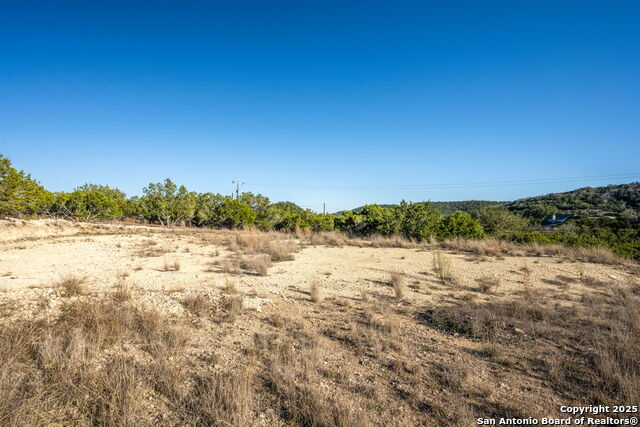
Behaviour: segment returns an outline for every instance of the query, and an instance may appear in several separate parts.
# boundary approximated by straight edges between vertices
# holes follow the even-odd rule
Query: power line
[[[239,194],[240,186],[246,184],[246,183],[239,180],[235,180],[231,182],[234,184],[236,184],[236,200],[240,199],[239,198]]]
[[[599,175],[575,177],[553,178],[544,178],[498,181],[493,181],[470,183],[451,183],[429,184],[414,184],[383,186],[381,185],[363,185],[329,186],[295,185],[287,184],[270,184],[246,183],[246,185],[258,187],[286,188],[340,190],[398,190],[423,189],[473,188],[509,186],[560,183],[567,183],[585,181],[599,179],[621,179],[640,178],[640,173],[634,173],[632,174],[623,174]]]

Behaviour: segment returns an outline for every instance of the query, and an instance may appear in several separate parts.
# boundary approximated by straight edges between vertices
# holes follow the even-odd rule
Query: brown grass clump
[[[453,278],[450,260],[442,253],[436,250],[433,255],[432,267],[434,272],[439,280],[444,284],[448,284],[452,282]]]
[[[251,383],[252,377],[248,370],[243,370],[236,372],[215,372],[205,375],[195,376],[193,390],[183,403],[185,412],[192,415],[188,418],[189,425],[216,426],[238,426],[249,425],[252,414],[250,408],[251,403],[254,399]]]
[[[61,289],[63,296],[68,297],[82,295],[84,292],[84,285],[86,278],[71,273],[63,275],[59,281],[54,285]]]
[[[241,313],[243,309],[244,305],[244,297],[241,295],[234,295],[226,298],[223,305],[226,312],[226,320],[230,323],[235,323],[236,319]]]
[[[330,389],[319,386],[320,357],[315,346],[306,346],[297,351],[294,348],[293,341],[297,335],[297,328],[285,331],[292,336],[277,335],[270,338],[257,340],[257,346],[256,353],[264,356],[262,376],[266,390],[275,397],[278,407],[278,414],[286,425],[315,426],[366,426],[370,425],[366,415],[358,405],[346,396],[338,394]],[[264,347],[270,348],[270,351],[263,351]]]
[[[215,310],[215,306],[213,304],[211,300],[208,296],[201,294],[193,294],[186,296],[180,300],[181,305],[188,311],[197,316],[202,316],[207,314]]]
[[[237,294],[238,292],[235,282],[231,280],[227,279],[226,279],[224,283],[224,292],[230,295]]]
[[[402,274],[398,272],[392,272],[390,275],[390,282],[394,290],[395,298],[398,300],[403,300],[406,295],[406,286],[404,278]]]
[[[234,241],[232,241],[231,248],[237,252],[242,251],[248,254],[261,255],[265,255],[269,257],[271,261],[276,262],[294,260],[293,254],[301,249],[295,241],[293,241],[288,234],[274,232],[262,233],[255,230],[250,230],[247,232],[236,232]]]
[[[162,246],[159,246],[157,242],[153,240],[146,240],[138,245],[136,250],[135,255],[139,257],[156,257],[170,252],[170,249]]]
[[[118,302],[122,302],[127,301],[131,299],[133,294],[133,290],[135,289],[135,285],[129,283],[123,278],[119,278],[114,286],[114,291],[113,296],[114,300]]]
[[[490,293],[495,292],[499,285],[501,281],[495,276],[491,275],[487,275],[477,279],[478,286],[478,290],[483,293]]]
[[[237,274],[240,270],[240,268],[237,261],[228,258],[224,258],[220,263],[219,267],[221,272],[229,274]]]
[[[124,341],[134,344],[154,358],[165,359],[183,347],[186,341],[185,335],[162,316],[148,308],[124,305],[108,299],[93,301],[78,300],[64,305],[61,314],[50,321],[29,321],[6,325],[0,329],[0,364],[4,372],[0,377],[0,425],[48,425],[70,422],[82,425],[137,425],[146,424],[145,406],[142,397],[148,389],[143,368],[140,362],[119,350]]]
[[[179,271],[181,267],[181,264],[179,259],[175,258],[170,262],[167,258],[164,258],[163,267],[163,271],[167,272],[170,271]]]
[[[244,257],[240,263],[240,267],[245,270],[254,272],[261,276],[265,276],[268,274],[268,270],[271,265],[271,259],[269,255],[263,254],[250,257]]]
[[[310,286],[309,291],[309,292],[311,299],[314,303],[318,303],[322,302],[324,298],[323,299],[322,291],[318,282],[317,281],[313,281]]]
[[[331,246],[342,247],[348,244],[348,239],[344,234],[337,232],[323,232],[319,233],[314,233],[309,236],[309,240],[311,245],[322,245]]]

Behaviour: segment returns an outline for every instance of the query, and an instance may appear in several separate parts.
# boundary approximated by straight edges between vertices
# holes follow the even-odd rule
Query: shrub
[[[472,239],[479,239],[485,236],[479,222],[466,212],[458,211],[445,218],[441,228],[440,237],[445,238],[460,237]]]
[[[309,289],[310,296],[312,301],[316,303],[322,302],[323,298],[322,292],[318,282],[317,281],[313,281],[310,286],[310,291]]]
[[[59,282],[55,286],[61,288],[63,296],[69,297],[74,296],[81,295],[84,291],[84,283],[86,278],[74,275],[75,274],[69,274],[62,276]]]
[[[444,284],[450,283],[452,280],[452,273],[450,260],[446,256],[437,250],[433,255],[433,260],[432,264],[433,270],[436,275],[440,281]]]
[[[406,284],[405,286],[404,278],[401,273],[397,272],[392,272],[390,275],[390,282],[394,290],[395,297],[397,300],[401,300],[405,298],[406,292]]]

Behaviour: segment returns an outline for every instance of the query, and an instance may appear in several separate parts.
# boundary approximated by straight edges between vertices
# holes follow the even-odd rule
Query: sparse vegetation
[[[453,277],[450,260],[441,252],[437,251],[433,253],[432,266],[434,272],[437,277],[441,283],[446,284],[451,284],[453,280]]]
[[[316,303],[322,302],[323,298],[321,287],[317,281],[313,281],[310,285],[309,289],[309,293],[312,301]]]
[[[269,255],[263,254],[249,257],[245,257],[241,259],[240,266],[241,268],[248,271],[254,272],[260,276],[266,276],[271,265],[271,260]]]
[[[495,292],[499,285],[500,281],[496,276],[487,275],[477,279],[478,286],[478,290],[483,293],[488,293]]]
[[[390,275],[390,282],[393,288],[396,300],[403,300],[406,295],[406,286],[404,278],[401,273],[397,272],[392,272]]]
[[[56,285],[61,291],[64,296],[68,297],[77,296],[83,294],[84,290],[84,284],[87,278],[70,273],[62,276]]]
[[[135,270],[130,254],[120,251],[108,260],[111,277],[81,267],[71,271],[92,271],[91,293],[84,289],[68,298],[64,287],[32,284],[33,276],[47,274],[38,270],[27,276],[8,258],[8,269],[20,278],[2,277],[0,300],[0,365],[7,369],[0,377],[0,425],[37,425],[69,422],[83,425],[162,425],[468,425],[478,416],[525,417],[553,413],[559,404],[608,403],[637,400],[640,371],[634,352],[638,345],[640,285],[634,277],[635,264],[615,265],[589,262],[583,253],[572,259],[565,248],[536,257],[551,247],[513,245],[499,240],[476,241],[460,239],[422,243],[382,236],[346,239],[344,235],[327,233],[327,245],[335,237],[344,248],[309,248],[297,261],[279,266],[277,280],[250,274],[232,278],[221,272],[222,261],[228,260],[236,271],[258,271],[250,260],[270,257],[260,248],[274,248],[265,242],[292,242],[293,250],[324,234],[237,231],[168,230],[157,227],[141,229],[144,247],[172,248],[163,259],[150,260],[147,270]],[[213,248],[184,253],[184,242],[220,247],[215,269],[202,254],[213,253]],[[76,249],[123,239],[119,235],[76,240]],[[180,274],[159,273],[165,260],[169,271],[177,271],[173,255],[179,252],[186,269]],[[59,244],[51,238],[29,248]],[[425,272],[425,261],[432,261],[431,272]],[[506,251],[521,255],[511,259]],[[320,260],[313,251],[327,255]]]

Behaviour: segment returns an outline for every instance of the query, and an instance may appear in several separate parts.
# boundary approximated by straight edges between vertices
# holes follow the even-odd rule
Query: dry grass
[[[226,279],[224,283],[224,289],[225,293],[230,295],[237,294],[238,290],[234,281],[227,279]]]
[[[63,296],[67,297],[78,296],[84,294],[84,284],[86,281],[86,277],[79,276],[72,273],[69,273],[62,276],[55,286],[61,290]]]
[[[123,302],[132,299],[134,290],[136,285],[127,282],[123,277],[118,278],[114,287],[113,297],[115,301],[119,302]]]
[[[451,284],[453,281],[453,277],[450,260],[442,253],[438,251],[433,253],[432,267],[434,272],[437,277],[441,283],[446,284]]]
[[[392,272],[390,275],[390,284],[392,285],[394,292],[396,300],[403,300],[406,296],[407,291],[405,282],[404,278],[402,274],[398,272]]]
[[[245,270],[249,271],[254,272],[260,276],[267,276],[269,267],[271,266],[271,259],[269,255],[263,254],[261,255],[257,255],[250,257],[243,257],[240,263],[240,267]]]
[[[223,303],[223,306],[226,311],[226,321],[230,323],[235,323],[238,317],[242,312],[244,305],[244,297],[241,295],[234,295],[226,298]]]
[[[219,269],[220,267],[220,272],[228,274],[236,274],[240,271],[240,267],[237,261],[231,259],[225,258],[220,262]]]
[[[173,258],[171,262],[165,257],[163,261],[163,271],[167,272],[170,271],[179,271],[181,267],[181,264],[179,259],[177,258]]]
[[[142,365],[126,354],[116,351],[124,340],[135,342],[153,357],[165,358],[182,348],[186,341],[184,334],[156,312],[147,309],[121,305],[108,300],[100,301],[77,300],[64,306],[60,316],[53,322],[35,321],[9,325],[0,330],[0,364],[4,369],[0,379],[0,425],[47,425],[66,420],[83,425],[138,425],[146,423],[145,408],[140,398],[148,387]],[[112,353],[110,357],[105,357],[107,351]]]
[[[215,311],[215,306],[209,297],[205,295],[201,294],[193,294],[183,297],[180,301],[181,305],[188,311],[198,316],[202,316],[210,313]]]
[[[477,254],[481,256],[539,256],[543,255],[559,257],[559,258],[574,262],[584,262],[611,265],[619,265],[628,264],[627,260],[615,254],[608,249],[596,247],[594,248],[578,248],[559,245],[519,244],[506,241],[494,238],[487,238],[483,240],[468,240],[460,238],[457,238],[435,243],[436,246],[446,249]]]
[[[496,291],[500,283],[500,281],[496,276],[492,275],[485,275],[478,279],[477,280],[478,286],[478,290],[483,293],[491,293]]]
[[[271,261],[276,262],[294,260],[294,254],[300,250],[299,244],[292,240],[290,236],[284,233],[270,232],[265,233],[254,230],[240,232],[236,232],[230,248],[237,252],[243,251],[248,254],[257,255],[268,256]]]
[[[163,255],[171,251],[169,248],[163,246],[159,246],[155,240],[146,240],[138,245],[134,253],[138,257],[155,257]]]
[[[313,302],[318,303],[322,302],[324,298],[323,297],[321,288],[318,282],[317,281],[313,281],[310,285],[309,291],[310,297]]]
[[[594,299],[584,299],[586,310],[579,310],[574,306],[560,306],[552,307],[539,298],[481,304],[473,304],[428,310],[423,317],[426,323],[447,332],[455,333],[489,343],[482,351],[491,357],[500,357],[496,353],[498,347],[500,356],[507,351],[515,352],[518,347],[525,344],[542,357],[548,369],[548,379],[559,389],[577,399],[584,399],[599,404],[612,404],[616,401],[636,401],[640,396],[640,363],[635,354],[640,342],[640,300],[629,292],[621,291],[608,298]],[[558,348],[572,348],[570,352],[558,355]],[[532,337],[522,342],[522,337]]]

